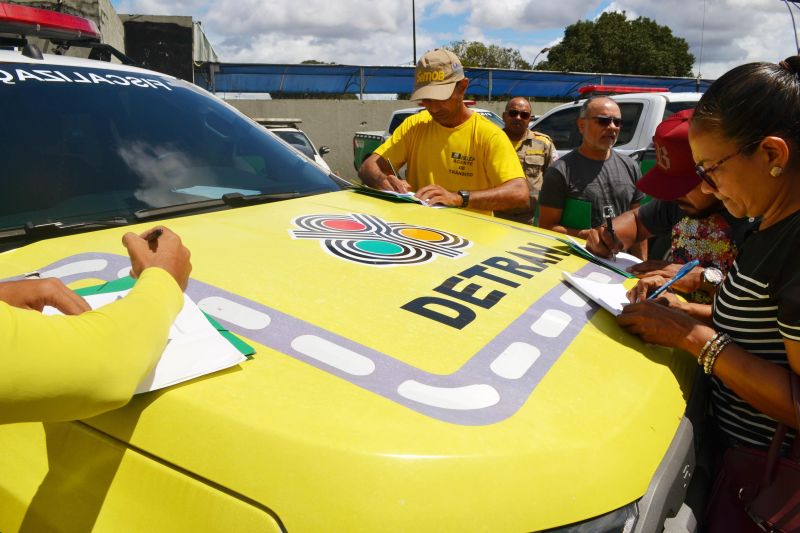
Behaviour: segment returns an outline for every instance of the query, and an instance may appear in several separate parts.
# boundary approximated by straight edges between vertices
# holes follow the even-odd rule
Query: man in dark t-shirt
[[[688,123],[693,111],[687,110],[673,115],[658,126],[654,139],[658,163],[637,183],[637,187],[657,199],[612,220],[618,247],[630,245],[657,235],[671,235],[671,249],[668,257],[647,260],[629,269],[639,277],[657,275],[667,278],[672,277],[682,265],[694,259],[700,260],[700,265],[675,285],[677,289],[688,294],[691,300],[700,303],[710,303],[713,292],[732,266],[744,238],[755,228],[757,222],[747,219],[736,219],[725,210],[722,202],[713,195],[701,191],[701,181],[694,169],[694,162],[688,142]],[[587,238],[587,250],[605,258],[615,251],[612,237],[602,228],[591,230]]]
[[[583,138],[580,146],[551,165],[545,173],[539,198],[540,208],[539,227],[584,238],[592,228],[601,226],[604,222],[604,210],[610,207],[614,214],[620,214],[638,206],[644,195],[635,186],[641,175],[638,165],[630,158],[616,153],[612,148],[616,141],[621,127],[621,112],[615,101],[607,97],[592,97],[582,105],[577,124]]]

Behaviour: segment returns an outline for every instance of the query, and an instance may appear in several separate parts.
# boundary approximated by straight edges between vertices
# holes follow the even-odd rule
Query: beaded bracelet
[[[727,346],[733,342],[733,340],[728,334],[722,333],[712,345],[706,358],[705,358],[703,367],[705,375],[711,375],[716,360],[719,355]]]
[[[708,351],[711,345],[718,337],[722,333],[715,333],[704,345],[701,350],[697,358],[698,366],[704,366],[704,361]]]

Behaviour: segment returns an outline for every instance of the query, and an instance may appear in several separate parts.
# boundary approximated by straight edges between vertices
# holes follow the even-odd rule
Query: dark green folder
[[[134,286],[135,282],[129,275],[121,278],[98,285],[75,290],[76,294],[83,296],[113,292],[122,291],[130,289]],[[255,353],[255,349],[240,339],[225,328],[205,312],[203,313],[214,328],[227,340],[243,355],[249,358]]]
[[[592,204],[587,201],[571,198],[567,198],[564,204],[561,220],[561,225],[569,228],[580,229],[591,229],[591,224]]]

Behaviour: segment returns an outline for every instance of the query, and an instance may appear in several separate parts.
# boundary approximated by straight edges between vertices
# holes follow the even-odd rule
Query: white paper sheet
[[[575,276],[562,270],[562,277],[581,293],[586,297],[592,300],[615,316],[618,316],[622,311],[623,307],[629,303],[626,294],[627,291],[621,283],[603,283]]]
[[[212,326],[191,298],[184,294],[184,305],[173,324],[168,335],[168,342],[160,359],[153,370],[137,387],[135,394],[156,390],[236,365],[247,359]],[[86,296],[85,299],[92,309],[97,309],[125,296],[130,291],[120,291]],[[53,307],[47,307],[42,311],[46,314],[61,314]]]
[[[568,239],[581,248],[588,254],[592,256],[597,260],[612,267],[618,268],[624,270],[631,266],[642,262],[642,260],[635,256],[622,252],[616,254],[615,258],[604,258],[592,253],[583,245],[582,245],[571,236],[567,236]]]

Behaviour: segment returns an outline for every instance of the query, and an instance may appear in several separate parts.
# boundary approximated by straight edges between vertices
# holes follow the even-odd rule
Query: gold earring
[[[782,168],[778,166],[773,166],[770,170],[769,172],[771,176],[776,178],[780,176],[782,173]]]

